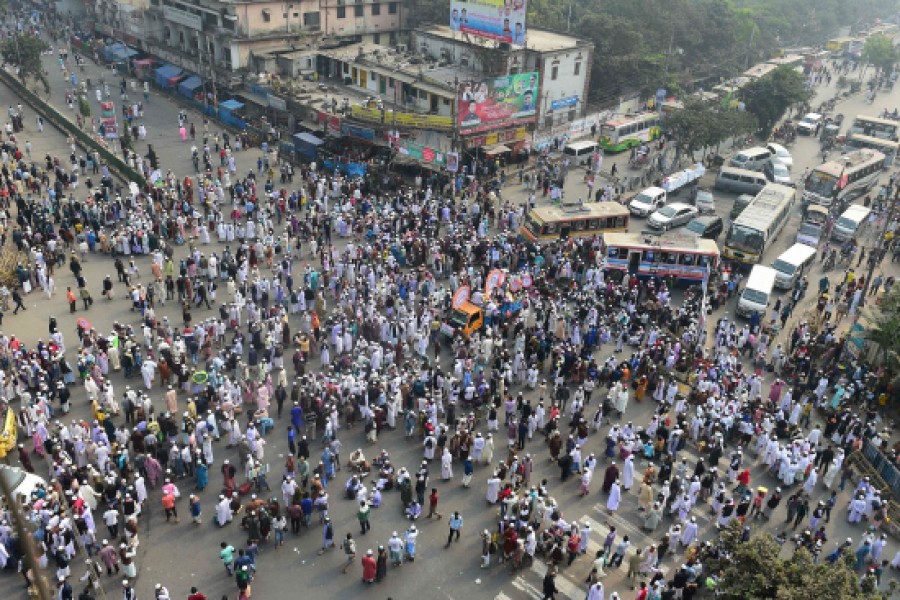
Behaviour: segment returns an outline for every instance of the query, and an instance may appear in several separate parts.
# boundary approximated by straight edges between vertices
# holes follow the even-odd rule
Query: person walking
[[[429,519],[435,516],[439,519],[441,519],[443,515],[436,511],[439,499],[439,496],[437,488],[432,488],[429,497],[429,512],[427,516]]]
[[[363,570],[362,579],[364,583],[370,584],[375,582],[378,569],[378,566],[372,549],[368,549],[365,556],[361,559]]]
[[[455,535],[456,542],[458,542],[460,538],[460,531],[463,525],[464,521],[459,511],[455,511],[449,520],[449,531],[447,543],[445,547],[449,547]]]
[[[371,527],[369,519],[370,513],[370,509],[367,502],[363,499],[360,503],[360,507],[357,513],[357,517],[360,524],[361,534],[364,535],[369,531]]]
[[[342,548],[347,558],[345,565],[342,570],[342,574],[346,574],[347,570],[351,567],[356,557],[356,544],[352,537],[352,533],[347,533],[345,539],[342,543]]]
[[[13,313],[15,316],[20,308],[23,311],[27,310],[22,301],[23,299],[17,287],[12,292],[12,298],[15,305]]]
[[[165,490],[161,502],[165,512],[166,518],[166,522],[170,522],[171,517],[175,517],[175,523],[179,523],[180,521],[177,514],[176,504],[176,500],[171,490]]]
[[[233,573],[233,569],[235,548],[225,542],[221,542],[220,558],[224,564],[227,575],[232,577]]]
[[[555,583],[555,579],[557,572],[555,567],[550,567],[544,576],[542,588],[543,593],[542,600],[555,600],[556,595],[559,591]]]

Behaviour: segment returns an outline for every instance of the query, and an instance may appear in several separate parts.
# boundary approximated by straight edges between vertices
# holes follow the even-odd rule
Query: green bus
[[[642,143],[652,141],[658,138],[661,132],[660,121],[660,115],[654,111],[642,114],[625,116],[608,120],[601,127],[601,133],[599,144],[604,151],[613,153],[625,151]]]

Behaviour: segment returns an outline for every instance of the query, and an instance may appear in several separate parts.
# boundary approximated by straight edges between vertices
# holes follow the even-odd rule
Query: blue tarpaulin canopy
[[[237,110],[244,107],[244,104],[234,99],[230,99],[223,102],[219,103],[219,108],[224,109],[230,112]]]
[[[194,90],[201,86],[203,83],[200,77],[196,75],[191,75],[179,83],[178,90],[181,95],[191,98],[193,95]]]
[[[294,134],[295,146],[298,141],[302,144],[314,146],[318,146],[324,143],[324,141],[310,133],[304,132]]]
[[[139,53],[135,50],[130,48],[119,42],[114,43],[105,47],[101,52],[104,59],[111,62],[121,62],[126,60],[131,57],[135,56]]]
[[[178,77],[182,73],[182,69],[174,65],[168,64],[156,69],[156,82],[161,87],[171,87],[175,84],[172,80]]]

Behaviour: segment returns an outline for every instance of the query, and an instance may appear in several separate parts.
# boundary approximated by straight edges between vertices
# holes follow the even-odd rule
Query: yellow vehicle
[[[599,235],[610,232],[622,232],[627,231],[629,216],[628,208],[616,202],[599,202],[597,203],[578,203],[571,205],[537,207],[531,210],[520,230],[522,236],[533,242]]]
[[[441,326],[441,332],[450,337],[460,333],[465,339],[484,326],[484,314],[481,307],[469,301],[466,301],[452,308],[446,320]]]

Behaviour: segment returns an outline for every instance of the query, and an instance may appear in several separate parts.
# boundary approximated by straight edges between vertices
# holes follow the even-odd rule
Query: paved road
[[[497,597],[503,599],[538,598],[543,566],[538,562],[527,571],[513,575],[497,564],[486,570],[479,569],[479,531],[493,526],[497,510],[484,502],[486,469],[478,468],[471,490],[461,487],[459,465],[455,480],[437,483],[443,514],[460,509],[466,522],[461,542],[444,550],[448,521],[418,521],[421,534],[417,562],[390,571],[385,583],[363,592],[358,565],[351,574],[340,576],[341,557],[335,552],[319,557],[316,553],[322,539],[318,527],[297,537],[289,535],[284,549],[264,548],[259,560],[259,574],[253,588],[257,598],[288,598],[302,591],[337,597],[360,593],[403,599],[429,595],[435,598]],[[152,495],[147,517],[141,521],[141,547],[137,562],[140,572],[137,588],[139,598],[153,598],[153,584],[163,582],[176,597],[182,597],[195,584],[210,598],[234,594],[234,582],[223,573],[217,557],[219,542],[226,541],[240,547],[245,538],[234,524],[220,530],[211,524],[212,509],[221,480],[216,471],[223,458],[237,458],[220,443],[216,447],[209,489],[200,494],[205,511],[204,524],[195,527],[185,517],[180,524],[166,524],[160,514],[158,495]],[[558,469],[548,463],[546,446],[536,439],[525,449],[536,457],[534,480],[548,479],[552,494],[562,505],[566,518],[592,523],[591,550],[605,537],[607,520],[643,544],[651,542],[636,525],[640,523],[633,491],[613,518],[605,513],[606,498],[597,492],[580,499],[576,480],[560,485]],[[27,297],[28,311],[15,316],[8,314],[3,329],[33,343],[45,335],[48,316],[56,315],[71,344],[75,339],[73,319],[68,315],[62,290],[74,282],[65,268],[57,274],[57,296],[49,299],[35,292]],[[190,174],[189,147],[176,138],[175,115],[180,107],[155,94],[145,108],[145,122],[165,168],[173,168],[179,177]],[[340,432],[346,452],[361,445],[370,456],[380,448],[388,448],[396,465],[414,466],[422,459],[422,444],[397,432],[383,433],[376,446],[365,446],[361,429]],[[399,496],[391,492],[373,519],[373,529],[365,538],[356,535],[360,552],[384,544],[392,531],[401,531],[409,524],[401,518]],[[105,303],[97,293],[97,304],[89,311],[76,314],[88,318],[99,330],[109,330],[114,322],[137,322],[124,299]],[[572,567],[562,569],[557,581],[563,597],[581,600],[584,595],[583,579],[589,570],[589,558],[579,558]],[[267,459],[273,470],[270,483],[277,485],[286,446],[283,433],[288,423],[282,418],[268,440]],[[349,531],[357,533],[354,503],[339,499],[333,488],[332,514],[337,539]],[[33,116],[26,118],[34,155],[60,154],[65,140],[57,133],[45,129],[42,135],[32,130]],[[86,280],[97,289],[103,276],[113,271],[111,259],[93,255],[85,265]],[[816,142],[801,138],[794,147],[796,173],[815,162]],[[895,98],[880,97],[874,108],[853,99],[838,109],[849,117],[858,112],[871,112],[894,103]],[[840,511],[828,529],[832,540],[860,536],[859,529],[849,527]],[[50,57],[46,61],[51,74],[52,102],[62,107],[63,80]],[[631,402],[624,420],[645,424],[653,406]],[[613,570],[606,579],[607,591],[627,592],[623,570]],[[83,390],[77,389],[73,395],[74,417],[87,417],[88,409]],[[768,262],[791,241],[789,228],[766,256]],[[241,153],[240,174],[252,167],[259,151]],[[179,309],[171,304],[157,312],[179,323]],[[600,454],[603,444],[602,436],[591,437],[587,450]],[[119,580],[103,578],[111,599],[118,594]],[[706,537],[711,534],[707,510],[697,510]],[[9,598],[25,598],[13,576],[5,574],[15,591]],[[522,202],[526,194],[515,185],[505,192]],[[7,89],[0,89],[0,102],[16,103]],[[724,214],[730,209],[730,197],[724,196],[717,209]],[[118,374],[113,379],[119,394],[126,382]],[[764,476],[753,483],[774,487],[774,483]],[[671,522],[665,520],[653,539],[658,539]],[[613,350],[606,346],[596,354],[602,360]],[[90,66],[86,76],[99,77],[99,68]],[[191,491],[191,481],[180,482],[183,493]],[[196,311],[195,320],[213,315],[204,311]],[[771,531],[781,524],[780,518],[766,525]],[[154,402],[161,402],[161,391],[153,391]],[[897,547],[893,543],[884,555],[892,556]],[[437,481],[439,466],[432,466],[433,479]],[[346,480],[341,475],[334,484],[339,487]],[[138,378],[126,383],[139,386]],[[642,228],[636,219],[632,229]],[[181,513],[187,512],[182,500]]]

